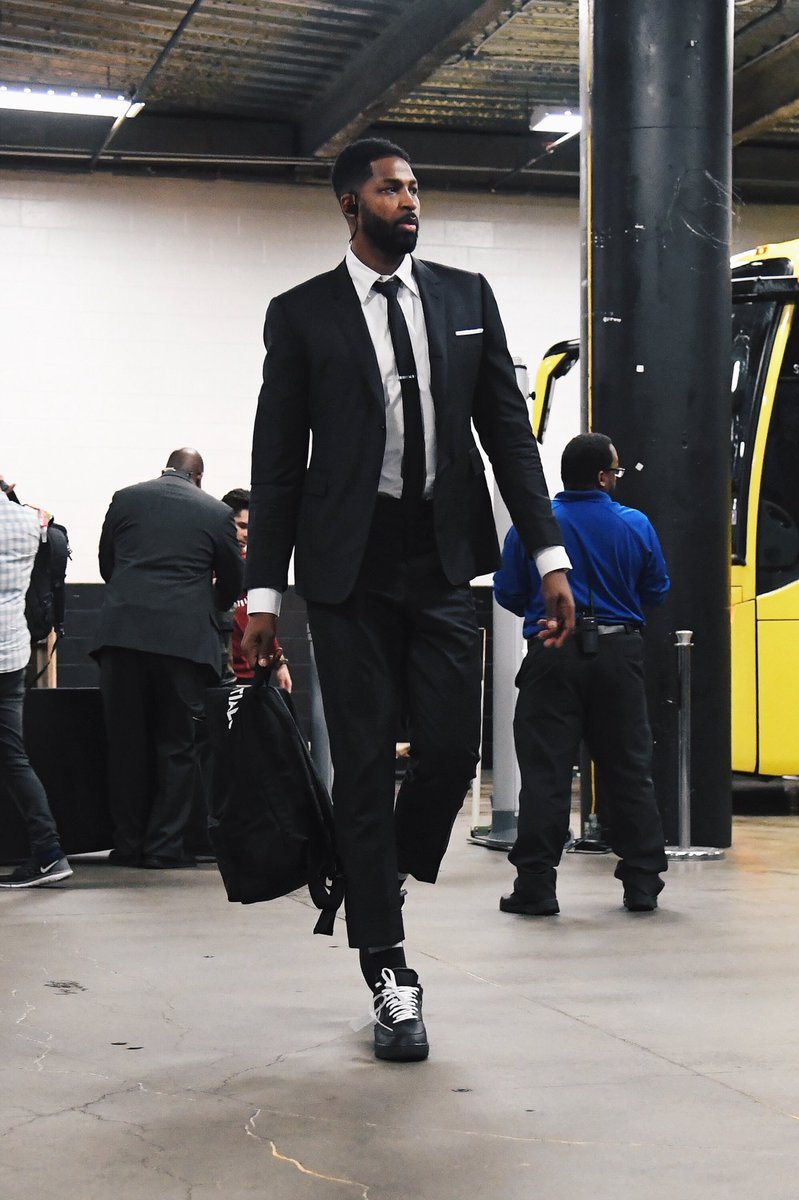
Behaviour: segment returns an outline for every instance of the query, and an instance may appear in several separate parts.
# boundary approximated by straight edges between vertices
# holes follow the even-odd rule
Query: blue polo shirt
[[[621,505],[600,489],[561,491],[553,500],[553,511],[559,523],[572,567],[569,577],[578,616],[590,610],[589,589],[596,618],[599,624],[645,624],[643,606],[661,605],[669,589],[670,582],[659,540],[648,518],[638,510]],[[511,527],[504,543],[501,568],[494,576],[495,597],[501,606],[524,618],[525,637],[535,636],[539,631],[538,620],[547,614],[541,594],[541,577],[523,546],[515,527]]]

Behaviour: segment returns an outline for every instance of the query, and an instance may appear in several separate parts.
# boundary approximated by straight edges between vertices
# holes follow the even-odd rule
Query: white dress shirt
[[[407,254],[392,275],[381,275],[362,262],[349,247],[346,254],[345,263],[359,299],[376,356],[382,380],[386,415],[386,440],[378,493],[399,499],[402,492],[401,468],[404,445],[404,426],[401,388],[388,323],[386,297],[373,290],[374,283],[396,277],[400,282],[398,300],[407,324],[416,363],[424,432],[426,471],[424,498],[432,498],[436,464],[435,408],[430,387],[430,370],[428,340],[421,297],[414,277],[412,256]],[[271,588],[252,588],[248,595],[248,613],[266,612],[279,616],[281,593]],[[570,562],[562,546],[542,548],[533,556],[541,577],[552,570],[569,568]]]
[[[428,341],[421,298],[412,270],[413,258],[407,253],[393,275],[381,275],[360,261],[350,247],[347,251],[345,262],[360,302],[371,340],[374,347],[382,380],[386,417],[386,441],[378,492],[397,499],[401,498],[403,484],[401,470],[404,447],[404,421],[401,386],[388,324],[387,297],[372,289],[375,283],[397,278],[401,285],[398,291],[398,301],[407,325],[415,358],[424,432],[426,474],[424,496],[428,499],[432,497],[436,465],[435,410],[431,391]]]
[[[6,495],[0,490],[0,673],[14,672],[25,667],[30,657],[31,645],[25,614],[25,598],[40,540],[40,522],[35,510],[9,501]]]

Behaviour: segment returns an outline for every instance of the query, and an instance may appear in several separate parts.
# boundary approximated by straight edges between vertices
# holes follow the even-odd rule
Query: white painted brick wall
[[[0,171],[0,472],[18,483],[22,497],[48,506],[69,528],[73,546],[72,583],[97,580],[96,547],[104,513],[114,489],[157,474],[171,448],[194,444],[206,458],[206,489],[214,495],[248,483],[250,434],[260,380],[263,316],[270,297],[341,260],[347,232],[329,188]],[[495,289],[512,353],[524,359],[533,375],[540,356],[552,342],[579,334],[579,214],[576,200],[423,192],[421,255],[484,273]],[[551,488],[559,485],[557,466],[563,443],[578,430],[578,383],[576,370],[564,382],[543,455]],[[745,209],[735,228],[736,248],[798,233],[799,208]]]

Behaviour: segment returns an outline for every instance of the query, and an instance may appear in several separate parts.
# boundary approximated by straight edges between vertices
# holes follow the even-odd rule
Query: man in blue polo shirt
[[[500,900],[501,911],[532,916],[547,916],[559,913],[556,891],[557,867],[568,835],[572,770],[583,738],[595,764],[598,788],[606,807],[609,842],[620,860],[614,874],[623,883],[625,907],[631,911],[652,911],[664,884],[658,875],[667,869],[662,826],[651,778],[652,739],[648,720],[643,671],[643,606],[661,604],[671,586],[655,529],[643,513],[615,502],[612,495],[623,470],[611,440],[600,433],[581,434],[566,445],[560,466],[564,489],[552,502],[572,566],[570,581],[579,618],[576,635],[555,654],[538,639],[545,612],[538,573],[512,527],[504,544],[502,566],[493,579],[497,603],[522,617],[529,649],[516,680],[519,691],[514,721],[514,736],[521,777],[517,840],[508,858],[518,871],[513,892]]]

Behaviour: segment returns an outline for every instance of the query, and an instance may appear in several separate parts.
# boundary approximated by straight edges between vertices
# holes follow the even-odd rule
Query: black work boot
[[[528,916],[554,916],[560,912],[556,894],[556,871],[552,867],[538,871],[525,871],[517,874],[512,892],[500,898],[499,907],[502,912]]]
[[[651,912],[658,908],[657,898],[664,886],[664,882],[655,874],[637,873],[622,880],[624,890],[623,901],[624,907],[631,912]]]
[[[551,916],[559,914],[559,906],[556,895],[534,898],[515,891],[500,898],[499,907],[502,912],[528,916]]]

